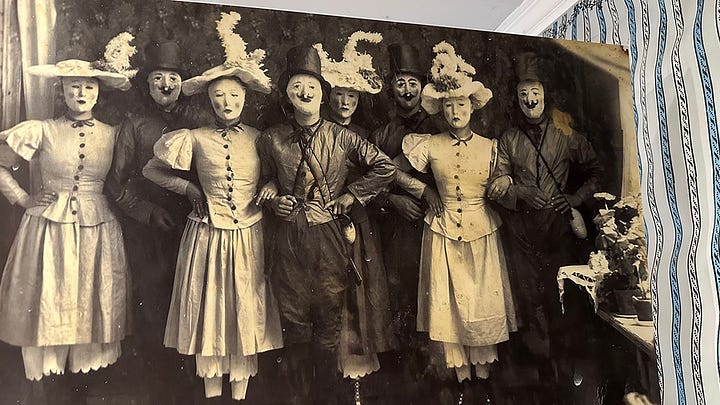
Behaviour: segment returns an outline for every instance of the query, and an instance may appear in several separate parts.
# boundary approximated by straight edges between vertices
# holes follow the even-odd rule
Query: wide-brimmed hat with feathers
[[[441,108],[441,99],[446,98],[467,96],[471,101],[474,109],[479,109],[485,106],[492,97],[492,91],[488,89],[480,81],[473,81],[472,76],[476,73],[475,68],[466,62],[461,56],[456,54],[453,46],[443,40],[432,48],[435,55],[430,72],[430,82],[423,87],[421,105],[430,114],[438,113]]]
[[[92,62],[76,59],[69,59],[52,64],[31,66],[27,70],[28,74],[46,78],[81,77],[95,78],[108,88],[117,89],[125,91],[131,88],[130,78],[135,76],[137,69],[131,69],[130,59],[136,52],[136,48],[129,43],[135,38],[129,32],[124,32],[111,39],[107,45],[102,59]]]
[[[246,52],[247,44],[242,37],[233,31],[242,17],[237,12],[221,13],[221,18],[217,23],[217,32],[225,51],[226,61],[222,64],[205,71],[200,75],[187,80],[182,83],[182,92],[187,95],[194,95],[204,90],[211,81],[223,77],[236,77],[252,90],[267,94],[271,93],[271,80],[267,75],[262,62],[266,54],[264,50],[259,48],[249,53]]]
[[[364,41],[376,44],[382,42],[382,35],[379,33],[357,31],[350,35],[343,51],[342,58],[339,62],[330,58],[329,54],[324,50],[322,44],[317,43],[312,46],[317,50],[321,60],[321,73],[324,79],[333,87],[337,87],[348,88],[360,92],[364,92],[372,94],[376,94],[380,92],[382,88],[382,80],[375,70],[372,64],[372,55],[365,53],[361,53],[356,50],[359,41]]]

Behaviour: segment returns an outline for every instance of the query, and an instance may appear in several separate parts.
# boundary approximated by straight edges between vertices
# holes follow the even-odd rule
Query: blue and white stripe
[[[561,17],[559,29],[548,32],[552,37],[578,39],[577,27],[582,24],[583,40],[626,45],[629,49],[640,172],[648,236],[648,263],[651,274],[651,287],[656,324],[655,339],[663,404],[715,404],[720,396],[720,210],[720,133],[718,127],[717,107],[720,82],[720,0],[625,0],[625,9],[618,9],[617,0],[592,1],[582,0]],[[569,36],[564,31],[565,27],[573,27]]]

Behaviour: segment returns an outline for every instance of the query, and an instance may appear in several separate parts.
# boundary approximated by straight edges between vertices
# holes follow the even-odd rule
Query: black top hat
[[[517,82],[528,81],[535,81],[542,82],[541,72],[542,70],[542,61],[534,52],[525,52],[518,55],[515,59],[515,70]]]
[[[390,74],[393,75],[403,73],[407,73],[416,75],[421,78],[424,78],[425,74],[419,62],[419,54],[417,48],[411,45],[405,44],[393,44],[388,47],[389,57]]]
[[[279,91],[283,94],[290,78],[294,75],[299,74],[308,74],[318,79],[323,87],[323,97],[328,96],[331,88],[330,84],[321,76],[321,61],[316,49],[310,46],[302,45],[291,48],[287,53],[287,61],[286,70],[282,75],[279,82]]]
[[[181,53],[179,45],[176,42],[167,40],[169,41],[150,42],[145,48],[145,62],[142,71],[141,79],[146,79],[147,74],[155,70],[169,70],[177,72],[185,79],[188,73],[181,67]]]

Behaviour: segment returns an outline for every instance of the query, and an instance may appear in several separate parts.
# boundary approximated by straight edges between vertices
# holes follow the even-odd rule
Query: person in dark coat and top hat
[[[175,41],[164,40],[148,43],[144,50],[145,62],[137,77],[148,91],[139,91],[147,105],[142,115],[129,117],[121,124],[106,187],[107,192],[124,214],[121,218],[131,271],[133,275],[134,331],[133,341],[143,363],[143,372],[152,398],[161,398],[172,403],[170,396],[182,397],[182,389],[191,387],[192,378],[184,372],[193,368],[182,365],[185,361],[173,351],[162,349],[163,332],[172,290],[172,283],[177,253],[185,217],[192,208],[185,197],[164,189],[142,176],[142,168],[153,157],[153,146],[164,133],[183,128],[195,128],[211,118],[181,97],[181,86],[186,73],[183,67],[180,47]]]
[[[393,350],[397,347],[396,339],[390,327],[391,314],[387,278],[377,226],[369,217],[365,207],[356,201],[349,214],[356,229],[356,239],[352,246],[353,258],[361,273],[363,282],[358,284],[350,283],[343,313],[343,323],[338,360],[338,366],[344,377],[352,380],[354,388],[355,405],[361,404],[363,398],[376,394],[360,387],[360,382],[363,377],[379,370],[380,366],[377,354]],[[370,95],[379,93],[382,88],[382,78],[374,71],[372,55],[357,51],[358,42],[378,43],[383,40],[380,33],[357,31],[350,35],[342,53],[342,60],[334,61],[319,43],[314,45],[320,55],[322,75],[332,87],[326,112],[329,120],[350,129],[365,140],[370,132],[356,123],[353,116],[358,107],[361,95],[365,93]],[[351,166],[349,181],[353,181],[362,175],[363,171],[348,162]]]
[[[428,363],[426,338],[416,332],[418,282],[423,224],[425,209],[419,195],[409,193],[396,182],[372,201],[370,213],[379,226],[385,264],[387,269],[393,318],[393,331],[399,339],[400,351],[380,357],[384,367],[401,368],[404,376],[411,381],[420,381],[419,377]],[[396,114],[388,123],[373,131],[369,139],[391,158],[402,157],[402,141],[406,134],[413,133],[433,134],[441,132],[444,125],[439,119],[428,114],[421,105],[421,93],[425,80],[427,69],[422,67],[417,48],[408,44],[393,44],[388,47],[390,72],[386,81],[396,106]],[[407,174],[429,185],[435,184],[432,176],[410,168]],[[402,179],[402,172],[398,171],[398,179]]]
[[[376,147],[345,127],[321,118],[320,105],[331,89],[321,75],[320,57],[314,47],[298,46],[287,51],[287,71],[281,76],[279,89],[293,106],[293,116],[289,121],[269,128],[261,136],[261,158],[273,174],[278,187],[278,195],[271,206],[278,217],[274,250],[275,255],[271,281],[278,298],[284,339],[292,403],[334,404],[339,400],[339,374],[337,370],[337,357],[342,321],[342,310],[348,282],[362,282],[351,268],[350,232],[346,228],[348,221],[343,220],[356,202],[365,205],[393,180],[396,170],[390,159]],[[348,161],[365,171],[364,175],[350,183]]]
[[[574,234],[573,220],[582,219],[575,209],[592,196],[602,178],[602,168],[590,142],[568,124],[570,120],[567,114],[555,108],[546,108],[546,80],[543,76],[542,61],[535,53],[522,53],[516,58],[517,100],[523,115],[518,125],[505,131],[498,142],[497,162],[488,191],[488,197],[496,200],[507,208],[503,219],[508,237],[508,264],[520,321],[519,340],[526,356],[518,356],[518,349],[512,355],[534,363],[540,376],[540,395],[554,396],[558,389],[572,387],[572,371],[567,367],[569,358],[580,353],[572,348],[573,341],[585,344],[587,336],[582,337],[582,329],[591,323],[586,321],[572,322],[573,315],[566,313],[562,316],[556,278],[559,266],[586,263],[588,257],[578,257],[578,238]],[[570,182],[581,184],[575,189],[570,188]],[[554,382],[550,375],[558,375],[559,380]],[[552,400],[546,397],[541,403]]]

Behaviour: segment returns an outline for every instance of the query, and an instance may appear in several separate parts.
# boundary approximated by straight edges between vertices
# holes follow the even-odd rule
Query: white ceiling
[[[539,33],[574,4],[578,0],[358,0],[338,0],[334,1],[322,0],[189,0],[191,1],[252,7],[325,14],[431,25],[528,34],[534,35]]]

